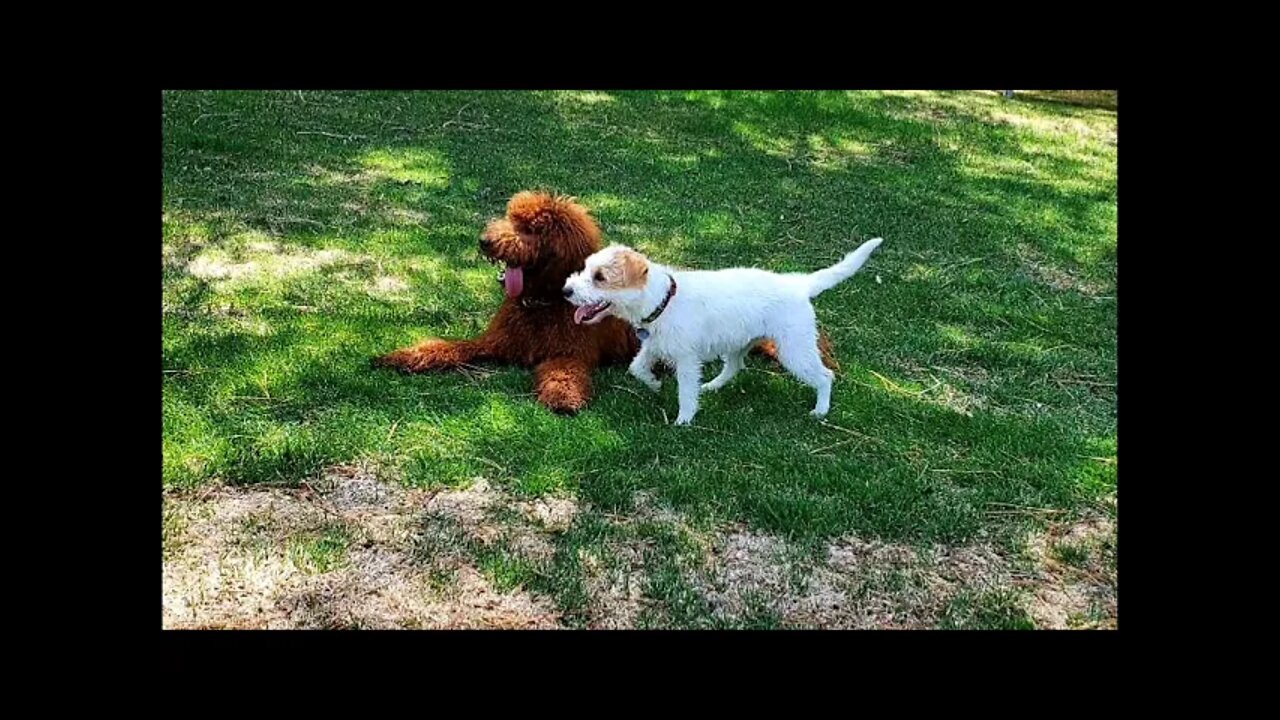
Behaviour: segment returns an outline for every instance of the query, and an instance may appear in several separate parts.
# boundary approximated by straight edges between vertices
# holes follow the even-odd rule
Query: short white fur
[[[699,392],[721,389],[742,367],[747,352],[758,339],[772,338],[777,346],[779,360],[786,369],[818,392],[812,415],[823,418],[829,411],[833,374],[821,361],[815,312],[810,300],[856,273],[883,240],[877,238],[864,243],[833,266],[810,274],[780,274],[752,268],[736,268],[713,271],[680,271],[655,263],[626,246],[612,245],[588,257],[583,270],[569,277],[565,285],[566,298],[579,308],[594,307],[586,322],[597,322],[610,313],[649,333],[629,368],[632,375],[656,392],[662,385],[651,369],[660,359],[674,366],[679,390],[679,413],[674,424],[689,424],[697,413]],[[618,266],[627,252],[634,267],[640,259],[648,267],[642,284],[626,288],[608,287],[599,281],[598,269]],[[725,362],[721,373],[711,381],[701,385],[702,364],[718,357]],[[678,291],[658,317],[648,324],[642,323],[661,303],[674,276]]]

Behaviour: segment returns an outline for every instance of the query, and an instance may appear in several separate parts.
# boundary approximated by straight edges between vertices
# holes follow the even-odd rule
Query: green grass
[[[1062,542],[1054,544],[1052,548],[1052,552],[1055,559],[1070,566],[1079,568],[1087,565],[1091,557],[1091,551],[1089,547],[1083,544]]]
[[[547,577],[498,554],[484,568],[500,586],[540,585],[570,609],[582,598],[574,560],[560,559],[599,515],[631,513],[637,491],[705,526],[736,522],[807,543],[850,533],[909,544],[1017,538],[1036,520],[1018,507],[1077,511],[1114,492],[1116,480],[1116,157],[1114,110],[1031,98],[1006,101],[994,93],[690,92],[177,92],[164,95],[163,482],[174,493],[219,481],[237,485],[297,483],[334,464],[367,458],[413,487],[457,486],[481,475],[518,496],[571,494],[585,507]],[[665,262],[708,268],[740,265],[805,272],[827,265],[870,236],[886,238],[863,272],[815,301],[842,363],[826,425],[809,418],[813,391],[758,360],[721,392],[705,396],[694,428],[671,427],[676,404],[673,382],[654,398],[620,368],[598,373],[594,403],[573,419],[550,414],[532,400],[527,371],[500,367],[493,374],[404,376],[368,368],[368,358],[429,336],[464,337],[479,334],[501,297],[491,269],[477,254],[478,233],[514,192],[537,186],[574,194],[593,209],[610,240],[638,246]],[[704,614],[674,570],[650,577],[657,620],[697,626]]]
[[[1025,630],[1034,628],[1034,623],[1019,603],[1015,594],[1007,590],[994,590],[980,593],[962,593],[953,599],[945,611],[940,625],[941,629],[983,630]]]
[[[303,533],[289,538],[287,547],[289,556],[296,567],[308,574],[322,574],[344,566],[347,562],[351,539],[345,529],[338,525],[334,525],[317,532]]]

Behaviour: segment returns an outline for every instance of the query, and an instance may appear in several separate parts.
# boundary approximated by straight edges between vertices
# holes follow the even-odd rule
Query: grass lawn
[[[302,92],[167,92],[163,102],[163,459],[165,627],[1114,627],[1116,619],[1116,115],[1113,96],[1021,92],[1010,102],[995,92]],[[533,401],[527,370],[489,367],[460,374],[405,376],[369,368],[370,357],[427,337],[470,337],[482,331],[502,292],[476,249],[480,230],[517,190],[539,187],[573,194],[593,210],[609,240],[637,246],[661,262],[703,268],[749,265],[780,271],[816,271],[873,236],[886,238],[861,273],[814,301],[842,365],[825,423],[809,417],[814,391],[757,358],[719,393],[704,395],[694,427],[676,428],[674,381],[655,397],[618,367],[596,374],[594,402],[577,417],[555,416]]]

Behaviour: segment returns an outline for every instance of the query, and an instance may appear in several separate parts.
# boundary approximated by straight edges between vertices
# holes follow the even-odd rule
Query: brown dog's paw
[[[821,359],[824,365],[833,371],[840,371],[840,366],[835,356],[834,348],[831,343],[829,338],[823,330],[819,332],[818,345]],[[751,350],[751,354],[768,359],[774,362],[779,362],[776,343],[770,339],[762,339]]]
[[[821,358],[824,365],[831,370],[838,372],[841,368],[836,358],[834,348],[825,332],[820,332],[819,337],[819,349]]]
[[[559,415],[574,416],[585,406],[585,402],[577,401],[566,401],[557,403],[546,403],[546,406],[552,411]]]
[[[392,368],[406,373],[421,372],[448,367],[456,363],[452,362],[449,351],[450,345],[447,341],[431,339],[414,346],[397,350],[372,359],[371,364],[377,368]]]
[[[549,409],[559,414],[570,415],[576,414],[586,406],[588,399],[575,387],[557,383],[552,383],[543,387],[538,396],[538,400]]]
[[[754,355],[768,359],[777,362],[777,347],[774,341],[770,339],[764,339],[759,341],[751,348],[750,353]]]
[[[554,412],[565,414],[574,414],[581,410],[589,402],[591,395],[591,370],[589,365],[577,358],[556,358],[543,363],[535,368],[535,393],[539,402]]]

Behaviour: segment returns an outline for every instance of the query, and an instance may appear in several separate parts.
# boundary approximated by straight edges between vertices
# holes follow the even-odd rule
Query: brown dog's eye
[[[593,278],[595,282],[603,283],[605,279],[602,271],[598,270],[594,273]]]

